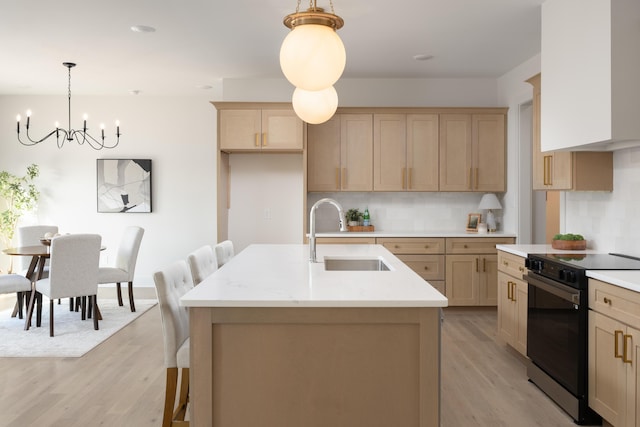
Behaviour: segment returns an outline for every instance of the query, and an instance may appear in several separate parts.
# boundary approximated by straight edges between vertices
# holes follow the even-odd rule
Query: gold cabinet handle
[[[483,258],[483,272],[486,272],[486,258]]]
[[[428,245],[425,245],[424,248],[427,249],[431,246]]]
[[[517,302],[516,295],[517,295],[516,290],[517,284],[516,282],[512,282],[512,300],[513,302]]]
[[[509,265],[508,261],[504,261],[503,259],[503,262],[502,262],[504,266],[508,266]]]
[[[469,247],[465,244],[464,243],[463,248],[467,249],[465,248],[467,248]]]
[[[477,190],[479,186],[479,184],[478,177],[479,179],[478,172],[479,168],[475,168],[475,189]]]
[[[479,258],[477,258],[475,259],[476,263],[476,272],[479,272]]]
[[[469,168],[469,177],[468,188],[471,189],[472,189],[472,173],[473,169],[471,168]]]
[[[407,178],[408,180],[408,189],[411,189],[412,187],[412,172],[413,168],[408,168]]]
[[[265,147],[267,146],[267,133],[263,133],[262,136],[262,146]]]
[[[525,270],[525,268],[521,266],[520,265],[519,270],[520,272],[524,272]]]
[[[255,147],[260,147],[260,135],[261,134],[257,133],[255,135]]]
[[[395,248],[397,249],[401,247],[398,245],[394,245],[394,249]]]
[[[340,188],[340,168],[335,168],[335,176],[336,190],[339,190]]]
[[[551,172],[551,164],[552,156],[548,155],[543,157],[543,163],[543,184],[546,185],[552,185]]]
[[[347,188],[347,168],[342,168],[342,188],[345,189]]]
[[[512,283],[513,282],[509,281],[507,283],[508,288],[507,289],[507,296],[508,300],[512,301]]]
[[[424,270],[429,270],[428,266],[424,266]]]
[[[629,340],[633,337],[632,336],[628,334],[624,334],[626,335],[623,335],[623,353],[622,357],[623,363],[627,363],[631,364],[632,363],[632,359],[627,355],[628,351],[628,349],[632,348],[632,345],[628,345]]]
[[[401,168],[401,175],[402,185],[402,189],[406,189],[406,168],[402,167],[404,168]]]
[[[612,305],[612,300],[606,297],[605,296],[603,300],[605,304]]]
[[[619,346],[619,336],[623,336],[624,338],[623,331],[621,330],[615,330],[614,333],[614,357],[617,358],[621,358],[622,360],[622,354],[619,354],[618,350]]]

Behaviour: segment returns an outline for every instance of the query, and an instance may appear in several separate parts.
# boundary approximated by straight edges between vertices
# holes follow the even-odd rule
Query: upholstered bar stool
[[[198,285],[199,283],[218,269],[218,264],[216,255],[212,247],[208,245],[206,245],[198,249],[188,255],[187,260],[193,277],[194,285]]]
[[[218,268],[222,267],[225,264],[230,261],[233,257],[235,252],[233,244],[231,240],[226,240],[215,245],[215,251],[218,263]]]

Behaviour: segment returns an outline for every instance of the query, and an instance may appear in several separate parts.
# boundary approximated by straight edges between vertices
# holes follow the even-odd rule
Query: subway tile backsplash
[[[600,251],[625,253],[640,257],[640,148],[630,148],[614,152],[614,192],[567,192],[565,204],[565,232],[582,233],[588,241],[591,247]]]
[[[465,231],[468,213],[484,213],[477,209],[483,193],[465,193],[387,192],[364,192],[360,193],[344,192],[336,193],[309,193],[307,200],[307,214],[316,201],[326,197],[333,198],[341,204],[345,211],[352,208],[357,208],[362,212],[368,207],[371,217],[371,222],[376,231],[393,232],[452,231],[458,230]],[[316,213],[316,232],[329,232],[338,230],[338,218],[336,209],[332,205],[322,204]],[[502,211],[495,211],[496,218],[501,219]]]

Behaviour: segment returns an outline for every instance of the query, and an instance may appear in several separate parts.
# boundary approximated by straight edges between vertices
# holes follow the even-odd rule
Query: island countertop
[[[269,244],[258,244],[249,246],[181,298],[181,305],[189,307],[446,307],[449,302],[446,298],[381,245],[317,245],[317,263],[309,263],[309,246],[300,244],[279,245]],[[381,258],[390,267],[390,271],[324,271],[324,257],[363,258]]]

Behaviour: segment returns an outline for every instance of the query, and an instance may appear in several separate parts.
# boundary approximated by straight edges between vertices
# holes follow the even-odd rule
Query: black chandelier
[[[101,124],[101,137],[99,140],[90,135],[87,131],[87,115],[85,114],[83,118],[83,128],[77,130],[71,129],[71,68],[75,67],[76,63],[64,62],[63,65],[68,68],[68,129],[61,129],[58,122],[55,123],[55,129],[39,140],[33,140],[29,134],[31,110],[27,111],[26,132],[27,142],[20,139],[20,124],[21,116],[17,115],[17,136],[20,143],[26,146],[31,146],[39,144],[55,134],[58,148],[62,148],[65,142],[74,140],[80,145],[87,143],[90,147],[96,150],[100,150],[105,148],[109,149],[114,148],[118,145],[120,136],[119,121],[116,121],[116,139],[115,143],[111,145],[105,144],[105,139],[104,124]]]

